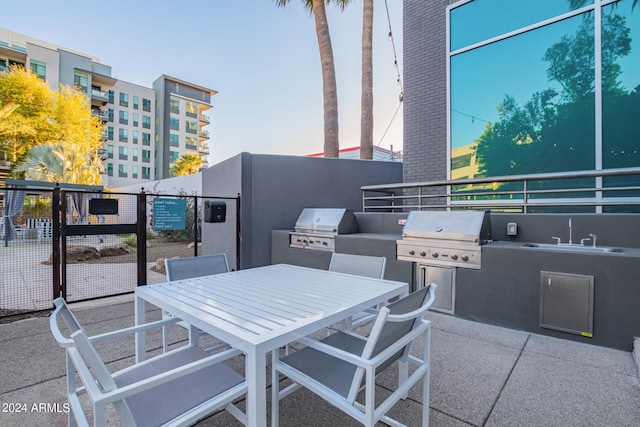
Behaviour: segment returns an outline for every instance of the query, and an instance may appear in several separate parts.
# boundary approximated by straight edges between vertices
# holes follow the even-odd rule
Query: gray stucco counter
[[[482,247],[482,270],[456,269],[456,303],[455,312],[457,316],[478,321],[557,337],[626,350],[631,350],[634,337],[640,336],[640,248],[622,248],[623,253],[583,253],[539,248],[523,247],[523,242],[494,242]],[[542,278],[556,273],[560,277],[581,277],[592,278],[592,296],[588,297],[591,306],[593,328],[592,333],[577,334],[541,327],[542,308],[541,303],[545,289]]]

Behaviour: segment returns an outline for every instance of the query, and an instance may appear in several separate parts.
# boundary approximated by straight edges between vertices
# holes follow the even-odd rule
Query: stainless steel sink
[[[521,247],[528,248],[532,248],[556,251],[585,253],[625,253],[622,249],[613,247],[599,246],[585,246],[578,244],[570,244],[562,243],[558,244],[544,243],[529,243],[521,245]]]

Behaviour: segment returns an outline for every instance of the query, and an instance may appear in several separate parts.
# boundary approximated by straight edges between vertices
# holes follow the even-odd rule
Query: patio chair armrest
[[[240,350],[232,348],[198,360],[162,373],[125,386],[109,392],[103,393],[101,399],[106,402],[113,402],[136,394],[191,373],[195,372],[237,356],[243,354]],[[124,373],[128,370],[124,370],[113,376],[116,378],[120,374]],[[146,363],[152,362],[155,359],[149,359]],[[137,364],[131,368],[142,365]]]
[[[297,341],[309,347],[337,358],[361,367],[366,367],[371,365],[370,361],[358,355],[342,350],[338,348],[319,341],[305,337],[297,340]],[[360,339],[364,339],[352,334],[351,335]]]
[[[169,318],[157,321],[147,323],[119,330],[96,335],[89,337],[89,341],[93,344],[94,343],[129,335],[139,332],[145,331],[151,329],[162,327],[179,322],[182,320],[176,317],[171,317],[173,318]]]

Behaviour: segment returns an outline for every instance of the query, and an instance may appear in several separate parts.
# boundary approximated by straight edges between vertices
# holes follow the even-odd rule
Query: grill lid
[[[491,226],[489,212],[445,211],[411,211],[403,228],[403,240],[414,240],[479,245],[491,241]]]
[[[334,208],[305,208],[299,216],[294,228],[296,232],[302,233],[319,234],[347,234],[356,233],[358,229],[354,211],[350,209]]]

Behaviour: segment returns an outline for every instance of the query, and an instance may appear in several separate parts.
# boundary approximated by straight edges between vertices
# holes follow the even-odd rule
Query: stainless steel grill
[[[491,241],[491,228],[489,212],[433,211],[411,211],[403,229],[403,239],[397,241],[397,259],[427,265],[481,269],[481,245]]]
[[[294,231],[290,232],[290,247],[321,250],[335,252],[335,236],[341,234],[350,234],[358,232],[358,227],[354,211],[349,209],[335,208],[304,208],[295,224]]]

